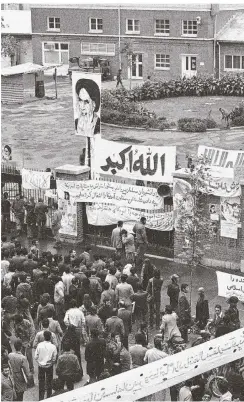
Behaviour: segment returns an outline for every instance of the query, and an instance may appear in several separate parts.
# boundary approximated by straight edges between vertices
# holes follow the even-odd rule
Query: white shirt
[[[55,363],[57,356],[57,350],[56,346],[52,344],[53,343],[46,341],[42,341],[44,342],[39,343],[35,352],[35,358],[39,366],[44,367],[50,367]]]
[[[83,328],[81,327],[85,326],[85,317],[83,313],[79,308],[75,307],[76,308],[71,308],[67,311],[65,315],[64,322],[66,326],[70,325],[70,324],[75,326],[77,328]]]
[[[6,287],[9,287],[13,276],[14,274],[14,272],[9,272],[5,274],[4,277],[3,282]]]
[[[166,353],[154,347],[155,348],[149,349],[148,349],[146,353],[144,358],[144,362],[149,363],[162,359],[168,356]]]
[[[1,280],[3,280],[5,275],[8,273],[9,269],[10,262],[6,260],[2,260],[1,263]]]
[[[54,301],[55,303],[59,303],[63,301],[64,301],[64,293],[65,287],[63,282],[61,281],[59,281],[59,282],[55,284],[54,295]]]
[[[192,399],[192,395],[191,391],[189,387],[184,386],[180,389],[179,394],[179,401],[182,402],[186,402],[194,400]]]
[[[232,394],[228,391],[220,397],[219,402],[228,402],[232,401]]]
[[[66,274],[65,271],[62,277],[62,280],[64,284],[65,287],[64,292],[65,290],[65,295],[69,295],[69,290],[72,280],[75,277],[70,273]]]

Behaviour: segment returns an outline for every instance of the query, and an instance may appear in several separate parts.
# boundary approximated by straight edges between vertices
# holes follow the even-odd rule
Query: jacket
[[[184,293],[182,293],[179,299],[178,307],[178,311],[179,323],[181,325],[190,325],[191,321],[191,310],[189,302]]]
[[[106,320],[105,327],[105,331],[111,334],[113,334],[112,333],[117,335],[124,336],[125,334],[124,324],[122,319],[116,316],[112,316]]]
[[[70,377],[75,379],[81,372],[81,370],[78,359],[76,355],[70,352],[64,352],[58,357],[56,369],[56,373],[60,378]]]
[[[122,235],[122,242],[125,246],[125,249],[126,253],[134,253],[135,251],[134,237],[133,234],[130,233],[126,236]]]
[[[125,302],[126,306],[130,306],[132,302],[132,297],[134,293],[133,289],[131,285],[127,283],[121,283],[117,285],[115,289],[115,293],[116,299],[117,301],[122,300]]]
[[[144,225],[140,222],[139,222],[134,225],[133,230],[136,234],[136,242],[139,244],[146,244],[148,243],[147,238],[145,225]]]
[[[198,322],[202,322],[207,324],[207,320],[209,319],[209,308],[208,301],[203,299],[199,298],[196,305],[196,319]]]
[[[116,249],[122,249],[122,239],[121,232],[122,228],[120,227],[116,227],[112,232],[111,241],[112,247],[114,247]]]
[[[124,325],[125,335],[126,336],[127,336],[131,333],[132,329],[132,315],[130,311],[125,309],[126,308],[120,308],[118,311],[118,317],[122,319]]]
[[[11,369],[12,374],[16,393],[25,392],[27,389],[27,384],[24,377],[23,373],[23,371],[28,379],[29,375],[29,365],[26,357],[20,352],[11,352],[13,353],[9,353],[9,362]]]

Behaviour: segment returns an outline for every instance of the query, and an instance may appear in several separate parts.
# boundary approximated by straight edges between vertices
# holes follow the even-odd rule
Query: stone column
[[[55,168],[56,180],[65,180],[74,181],[89,180],[90,167],[86,166],[78,166],[68,164]],[[60,235],[61,241],[75,244],[84,242],[84,221],[85,207],[85,203],[81,202],[77,202],[77,236],[68,235],[62,234]]]

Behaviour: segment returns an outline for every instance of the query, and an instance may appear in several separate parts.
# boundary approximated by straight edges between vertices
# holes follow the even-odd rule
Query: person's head
[[[85,247],[85,251],[88,253],[90,253],[92,249],[91,250],[91,245],[90,247],[89,245]]]
[[[75,299],[71,299],[70,302],[70,308],[76,308],[77,307],[77,303]]]
[[[187,387],[191,387],[192,385],[192,379],[189,379],[185,381],[185,386]]]
[[[91,271],[91,275],[96,276],[96,269],[92,269]]]
[[[71,350],[70,343],[68,342],[63,342],[63,351],[65,352],[69,352]]]
[[[52,389],[57,392],[58,391],[60,391],[64,389],[64,386],[62,380],[59,378],[54,378],[52,381]]]
[[[215,314],[218,315],[221,313],[222,309],[221,305],[217,304],[215,306]]]
[[[75,258],[77,253],[76,252],[74,249],[71,249],[69,252],[70,258]]]
[[[10,157],[12,152],[11,147],[9,145],[5,145],[3,151],[3,152],[6,157]]]
[[[155,336],[154,339],[154,347],[157,349],[161,350],[162,348],[162,341],[159,337]]]
[[[123,226],[123,221],[118,221],[117,226],[120,228],[124,227]]]
[[[51,341],[51,332],[47,330],[45,330],[43,334],[44,338],[44,340],[48,342]]]
[[[121,277],[121,282],[124,283],[126,282],[128,276],[124,274],[122,274]]]
[[[8,363],[3,363],[1,366],[1,370],[3,375],[6,377],[8,377],[10,373],[10,369]]]
[[[181,292],[186,293],[190,292],[189,291],[189,287],[188,284],[183,283],[181,286]]]
[[[227,301],[231,308],[234,308],[232,307],[236,308],[239,301],[239,300],[236,296],[232,296],[227,300],[229,301]]]
[[[146,258],[145,260],[144,258],[144,264],[147,268],[148,267],[151,265],[150,259]]]
[[[146,223],[146,218],[145,217],[141,217],[140,221],[144,226]]]
[[[177,274],[173,274],[171,277],[171,281],[174,283],[178,283],[179,276]]]
[[[159,279],[160,279],[160,270],[159,269],[155,269],[154,272],[154,278]]]
[[[134,276],[136,272],[136,270],[134,266],[132,266],[130,270],[131,275]]]
[[[171,305],[166,305],[165,308],[165,313],[168,314],[172,314],[173,310]]]
[[[218,382],[218,384],[219,390],[222,395],[226,393],[227,391],[228,393],[229,388],[228,381],[224,379]]]
[[[8,193],[6,192],[4,192],[4,199],[7,200],[8,198]]]
[[[21,351],[22,346],[22,342],[21,339],[17,339],[14,343],[14,347],[16,351],[16,352]]]
[[[25,283],[26,281],[26,274],[22,274],[19,276],[19,280],[21,283]]]
[[[200,287],[198,290],[198,294],[200,298],[204,298],[205,294],[205,291],[203,287]]]
[[[95,328],[93,329],[91,329],[91,337],[94,338],[98,338],[99,334],[99,330]]]
[[[98,254],[94,254],[94,260],[97,261],[99,260],[99,255]]]
[[[88,79],[79,79],[76,84],[75,90],[78,98],[79,112],[80,112],[79,117],[88,118],[93,116],[94,112],[98,111],[100,107],[100,90],[98,86],[95,81]]]
[[[44,318],[42,321],[42,325],[43,329],[47,329],[49,326],[49,322],[48,318]]]
[[[115,275],[116,271],[116,268],[114,267],[110,267],[109,271],[111,275]]]
[[[109,297],[104,297],[103,303],[105,304],[103,305],[110,306],[111,306],[111,302]]]
[[[85,307],[90,307],[92,304],[92,302],[89,294],[84,294],[83,303]]]
[[[119,303],[119,308],[125,308],[126,307],[125,304],[124,300],[120,300]]]
[[[136,333],[135,336],[135,343],[137,344],[144,345],[144,341],[145,341],[143,334],[139,333]]]
[[[109,282],[105,281],[103,285],[104,290],[109,290],[110,286]]]
[[[205,392],[202,398],[202,401],[211,401],[212,396],[211,395],[209,392]]]
[[[117,308],[113,308],[112,310],[112,314],[113,316],[117,316],[118,311]]]
[[[85,288],[89,288],[90,286],[90,282],[88,278],[87,277],[83,277],[85,278],[82,280],[82,287]]]
[[[23,315],[21,314],[17,314],[14,316],[14,320],[16,324],[21,324],[23,321]]]
[[[46,306],[47,304],[48,302],[49,304],[50,299],[50,295],[47,293],[45,293],[41,296],[40,301],[42,305],[42,306]]]

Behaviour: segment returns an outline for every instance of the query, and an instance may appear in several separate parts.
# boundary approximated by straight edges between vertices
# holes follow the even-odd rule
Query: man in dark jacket
[[[124,337],[125,333],[124,325],[122,319],[117,316],[118,312],[117,309],[113,309],[113,313],[112,317],[108,318],[105,324],[105,331],[108,333],[113,333],[116,335],[120,335],[121,339]]]
[[[156,329],[159,329],[160,325],[160,316],[161,294],[161,290],[163,282],[163,279],[160,278],[160,272],[158,269],[154,270],[154,274],[153,278],[150,279],[148,283],[147,290],[148,294],[151,296],[151,300],[149,303],[149,313],[150,327],[153,328],[154,322],[154,313],[155,311],[156,319]]]
[[[177,310],[180,290],[178,283],[179,276],[177,274],[173,274],[171,277],[171,279],[172,283],[168,285],[167,295],[169,296],[170,300],[170,304],[174,312],[175,311]]]
[[[72,354],[70,344],[64,342],[63,347],[63,353],[59,356],[57,361],[56,372],[64,387],[65,383],[66,383],[67,388],[69,391],[74,389],[74,384],[76,380],[80,379],[81,374],[81,370],[79,362],[77,357],[73,352]]]
[[[46,223],[46,213],[48,212],[48,208],[47,205],[45,205],[42,198],[39,198],[34,211],[36,215],[36,221],[38,228],[38,237],[41,238],[42,238],[44,234],[44,230]]]
[[[136,261],[137,265],[140,265],[142,262],[144,258],[145,253],[147,248],[148,243],[146,231],[146,226],[145,228],[146,223],[146,219],[145,217],[141,217],[140,222],[136,223],[133,228],[133,232],[137,233],[136,234],[136,247],[137,245],[136,254]]]
[[[231,296],[228,301],[229,307],[227,311],[228,316],[229,314],[230,320],[230,327],[231,331],[234,331],[240,328],[239,309],[238,311],[237,305],[239,301],[239,299],[235,296]]]
[[[107,319],[111,317],[112,317],[113,313],[113,308],[111,307],[111,303],[109,297],[104,296],[106,297],[103,299],[103,303],[101,307],[100,307],[98,311],[98,315],[102,321],[103,325],[105,325]]]
[[[128,337],[132,330],[132,316],[131,311],[130,311],[125,308],[125,304],[124,300],[119,302],[118,317],[122,319],[124,326],[125,333],[123,339],[123,343],[126,349],[128,350]]]
[[[178,311],[179,323],[179,327],[181,334],[182,337],[187,344],[188,341],[188,328],[190,327],[191,323],[191,308],[188,300],[186,296],[189,291],[189,288],[187,284],[182,284],[181,287],[181,292],[179,300]]]
[[[87,362],[87,374],[89,375],[91,383],[97,381],[102,372],[104,368],[104,361],[106,350],[106,343],[104,339],[102,339],[98,338],[99,334],[98,330],[93,329],[95,330],[91,330],[91,341],[86,345],[85,354],[85,359]]]
[[[199,298],[196,305],[196,321],[198,326],[200,330],[202,330],[206,327],[209,317],[209,309],[208,300],[205,299],[205,297],[204,288],[202,287],[198,289]]]

